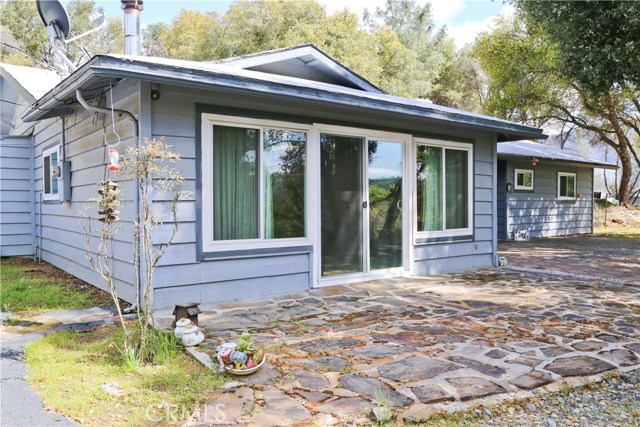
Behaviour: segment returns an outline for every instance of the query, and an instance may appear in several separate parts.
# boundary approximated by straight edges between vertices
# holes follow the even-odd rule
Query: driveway
[[[253,376],[230,378],[225,386],[195,418],[203,422],[245,425],[337,425],[370,424],[369,413],[374,407],[389,406],[401,419],[417,421],[427,419],[435,411],[448,411],[480,403],[491,403],[501,399],[531,396],[534,389],[559,387],[564,381],[593,380],[612,370],[630,371],[640,368],[640,287],[614,282],[583,281],[567,276],[493,269],[465,273],[419,278],[385,280],[317,289],[287,298],[205,307],[200,319],[208,340],[199,347],[200,358],[207,358],[221,341],[232,340],[246,328],[257,341],[267,347],[268,364]],[[157,317],[168,327],[170,320],[168,313]]]
[[[507,241],[499,243],[499,255],[507,258],[509,268],[514,268],[524,271],[549,271],[589,279],[611,280],[623,283],[632,283],[640,286],[640,238],[612,238],[593,236],[570,236],[572,237],[539,239],[527,241]]]

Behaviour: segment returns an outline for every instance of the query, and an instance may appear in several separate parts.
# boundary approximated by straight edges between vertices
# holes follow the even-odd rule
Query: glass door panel
[[[363,258],[363,160],[364,138],[325,134],[321,134],[320,141],[321,151],[320,164],[321,198],[321,273],[322,277],[344,274],[364,272]]]
[[[402,143],[378,141],[368,141],[368,185],[369,207],[369,249],[370,269],[375,270],[402,267],[402,186],[403,164],[403,148]]]

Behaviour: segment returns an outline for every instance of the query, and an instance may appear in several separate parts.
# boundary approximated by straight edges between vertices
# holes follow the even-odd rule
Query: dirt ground
[[[617,230],[615,229],[626,228],[637,229],[640,234],[640,208],[630,209],[622,207],[609,207],[606,211],[606,229]],[[594,226],[597,228],[604,228],[605,224],[605,207],[596,206]]]

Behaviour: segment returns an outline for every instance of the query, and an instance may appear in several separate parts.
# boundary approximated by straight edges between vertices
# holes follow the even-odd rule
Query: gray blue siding
[[[34,213],[33,168],[31,139],[27,137],[0,137],[0,256],[15,256],[30,255],[34,253],[33,239]]]
[[[506,213],[505,220],[505,234],[501,238],[513,239],[513,232],[517,229],[529,229],[530,238],[549,237],[591,233],[593,229],[593,168],[541,161],[535,168],[528,162],[509,160],[505,169],[505,182],[514,183],[514,168],[534,169],[534,191],[513,190],[513,192],[505,194],[504,208]],[[558,172],[576,173],[577,189],[579,196],[576,200],[558,200],[557,193],[557,176]]]
[[[90,267],[86,258],[84,225],[88,222],[83,218],[83,212],[88,199],[97,197],[97,183],[103,180],[108,173],[106,169],[108,164],[101,120],[95,120],[94,114],[78,107],[74,114],[66,116],[64,139],[62,133],[63,119],[49,119],[35,123],[35,147],[34,170],[36,199],[35,214],[36,243],[39,247],[38,253],[42,259],[106,291],[106,285]],[[135,273],[132,262],[132,222],[136,211],[133,201],[134,187],[129,183],[121,183],[123,205],[121,209],[122,228],[113,241],[112,264],[116,287],[122,299],[132,302],[135,298]],[[71,201],[41,201],[42,183],[42,150],[61,142],[65,139],[64,160],[71,161]],[[114,88],[115,107],[138,114],[139,96],[139,83],[123,82]],[[132,143],[132,128],[130,120],[116,116],[115,129],[122,138],[118,150],[123,154]],[[110,144],[117,139],[112,130],[111,117],[106,117],[107,137]]]

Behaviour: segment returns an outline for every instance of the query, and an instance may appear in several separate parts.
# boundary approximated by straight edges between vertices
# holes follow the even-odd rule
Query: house
[[[23,122],[21,116],[26,108],[55,86],[62,79],[55,73],[50,71],[13,65],[0,64],[0,234],[0,256],[34,255],[35,199],[32,144],[30,137],[34,123]]]
[[[107,177],[118,178],[108,171],[107,144],[119,143],[120,152],[143,138],[164,138],[182,158],[177,165],[186,179],[178,211],[180,226],[176,242],[163,257],[155,277],[154,306],[164,307],[189,301],[212,302],[299,292],[314,287],[407,275],[424,275],[496,265],[497,243],[497,142],[544,138],[540,129],[388,94],[310,44],[212,63],[206,63],[127,55],[102,55],[94,57],[23,111],[23,119],[33,125],[30,165],[33,183],[33,248],[39,257],[97,286],[104,286],[87,264],[84,237],[78,214],[87,199],[97,196],[97,183]],[[113,243],[113,275],[120,294],[124,300],[134,301],[136,272],[132,268],[132,222],[139,207],[135,186],[123,182],[122,228]],[[159,229],[158,242],[167,236],[170,226]],[[60,175],[51,176],[59,165]]]
[[[537,238],[592,233],[594,218],[594,168],[617,169],[616,165],[588,158],[569,151],[551,147],[530,141],[511,141],[498,144],[498,181],[497,185],[498,201],[498,238],[508,240],[523,238]]]

